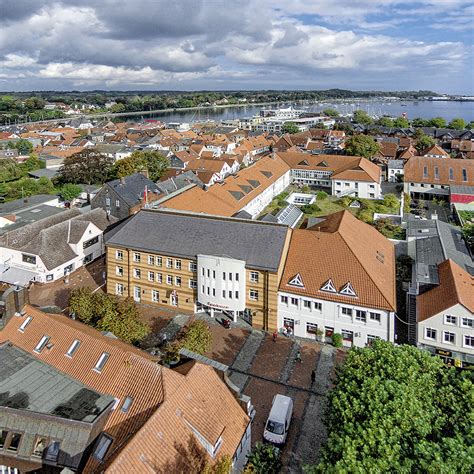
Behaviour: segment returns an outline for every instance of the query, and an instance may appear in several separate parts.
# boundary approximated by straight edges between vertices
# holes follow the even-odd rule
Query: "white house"
[[[474,367],[474,277],[468,273],[453,261],[449,259],[438,265],[439,285],[424,293],[417,296],[417,346],[440,356],[448,363],[459,367],[470,368]]]
[[[344,346],[365,346],[377,338],[394,342],[394,328],[396,305],[395,284],[395,256],[393,244],[372,227],[360,221],[347,211],[342,211],[320,219],[307,229],[298,229],[293,231],[285,266],[280,283],[278,301],[278,328],[290,327],[295,336],[315,339],[318,333],[329,340],[334,333],[342,334]]]
[[[72,209],[6,233],[0,238],[0,257],[1,279],[5,282],[26,284],[30,281],[43,282],[50,282],[66,277],[74,271],[102,256],[104,252],[103,231],[117,219],[107,215],[103,209],[96,209],[84,214],[77,209]]]
[[[387,170],[387,181],[390,182],[398,182],[399,177],[403,177],[404,173],[404,161],[402,160],[390,160],[388,161]]]

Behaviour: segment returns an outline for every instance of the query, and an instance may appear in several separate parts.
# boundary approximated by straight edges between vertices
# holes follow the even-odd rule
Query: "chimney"
[[[141,170],[140,173],[141,174],[147,178],[149,178],[149,174],[147,169],[143,170]]]

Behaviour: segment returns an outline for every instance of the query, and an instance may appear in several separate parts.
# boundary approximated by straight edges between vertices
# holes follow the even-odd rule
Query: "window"
[[[237,272],[235,275],[235,281],[239,281],[239,275]]]
[[[141,287],[137,286],[135,286],[134,289],[134,299],[136,302],[140,302],[141,298]]]
[[[159,291],[157,290],[152,290],[152,302],[159,302]]]
[[[290,299],[291,305],[296,306],[298,306],[298,298],[291,297],[293,298]]]
[[[7,436],[8,436],[8,431],[6,430],[1,430],[0,433],[0,448],[3,448],[5,444]]]
[[[367,345],[370,346],[371,346],[376,339],[378,339],[378,337],[373,335],[367,335]]]
[[[99,236],[97,236],[84,242],[83,243],[83,249],[85,249],[90,247],[93,245],[98,243],[99,241]]]
[[[307,322],[306,325],[306,332],[309,334],[314,334],[314,336],[317,332],[318,327],[317,324]]]
[[[257,283],[258,283],[259,279],[259,273],[254,271],[250,272],[250,282]]]
[[[314,304],[314,308],[319,311],[322,311],[322,303],[318,302],[315,302]]]
[[[116,295],[123,296],[124,292],[124,285],[119,283],[116,283]]]
[[[455,344],[455,333],[447,331],[444,331],[443,334],[443,342],[449,344]]]
[[[229,291],[228,294],[228,298],[231,299],[232,299],[232,291]]]
[[[74,340],[69,349],[68,350],[66,355],[69,357],[72,357],[78,349],[81,343],[81,341],[79,340]]]
[[[356,310],[355,319],[356,321],[365,322],[366,322],[366,311]]]
[[[381,320],[381,315],[378,313],[374,312],[370,312],[370,320],[378,322],[382,321]]]
[[[155,263],[155,261],[154,256],[150,255],[148,257],[148,264],[150,265],[154,265]]]
[[[190,279],[189,282],[189,288],[194,289],[198,288],[197,287],[197,281],[193,279]]]
[[[173,283],[173,277],[169,275],[167,275],[167,283],[168,285],[172,285]]]
[[[223,272],[222,274],[222,278],[225,282],[226,278],[226,272]]]
[[[24,331],[28,325],[29,325],[33,318],[30,316],[28,316],[23,322],[20,326],[18,330],[21,332],[25,332]]]
[[[46,450],[44,457],[45,460],[52,462],[57,462],[58,457],[60,448],[60,442],[58,441],[54,441],[49,444],[49,445]]]
[[[172,268],[173,264],[173,260],[168,258],[166,260],[166,267],[168,268]]]
[[[161,273],[157,273],[156,276],[156,282],[158,283],[162,283],[162,275]]]
[[[44,335],[41,339],[37,345],[34,350],[34,352],[39,353],[42,351],[47,344],[50,339],[50,336],[48,336]]]
[[[155,278],[155,273],[153,271],[149,271],[148,274],[148,280],[153,282]]]
[[[239,291],[235,291],[235,298],[238,299],[239,299]]]
[[[222,290],[222,298],[224,298],[225,300],[226,296],[226,291],[224,290]]]
[[[468,335],[464,335],[464,345],[465,347],[469,347],[474,348],[474,336]]]
[[[20,433],[12,433],[9,444],[7,448],[8,451],[17,452],[19,447],[22,436]]]
[[[32,455],[36,457],[42,457],[47,443],[47,438],[43,437],[37,437],[34,446],[33,450]]]
[[[175,286],[176,286],[180,287],[181,285],[181,277],[177,276],[175,278]]]
[[[119,260],[123,260],[123,251],[119,250],[116,250],[116,259]]]
[[[181,270],[181,260],[175,260],[175,269]]]
[[[121,277],[125,274],[124,273],[123,267],[119,266],[116,266],[116,275]]]
[[[197,270],[197,263],[195,262],[189,262],[189,271],[194,272],[198,271]]]
[[[134,268],[134,277],[138,279],[142,278],[141,277],[141,270],[136,268]]]
[[[474,319],[470,318],[464,317],[461,320],[461,326],[463,327],[474,328]]]
[[[157,256],[155,260],[156,264],[156,266],[157,266],[161,267],[162,265],[162,257],[158,256]]]
[[[111,444],[112,444],[113,440],[111,437],[103,433],[100,436],[95,449],[93,455],[97,460],[102,461],[103,461]]]
[[[288,304],[288,297],[286,296],[281,295],[280,298],[280,302],[286,304]]]
[[[216,297],[214,296],[216,296],[216,291],[214,287],[212,290],[212,296]]]
[[[334,333],[334,328],[332,327],[325,327],[325,337],[332,337]]]
[[[454,180],[454,172],[453,168],[449,168],[449,180]]]
[[[120,200],[117,199],[115,203],[116,208],[120,208]]]
[[[303,300],[303,307],[306,309],[311,309],[311,301],[307,300]]]
[[[343,307],[342,308],[342,314],[348,316],[352,316],[352,310],[351,308]]]
[[[375,194],[373,193],[369,193],[369,197],[371,198],[375,198]]]
[[[228,277],[229,277],[229,281],[232,281],[233,277],[232,279],[232,274],[230,271]]]
[[[452,315],[445,315],[445,319],[444,323],[448,325],[456,325],[457,323],[457,317]]]
[[[133,261],[137,263],[140,263],[141,259],[141,257],[140,253],[134,253],[133,256]]]
[[[214,269],[212,273],[213,274],[212,278],[215,279],[216,277],[216,272]],[[208,275],[209,277],[209,272]]]
[[[254,301],[258,301],[258,291],[256,290],[250,289],[249,292],[249,299]]]
[[[428,176],[428,168],[429,167],[425,166],[423,168],[423,178],[427,178]]]
[[[105,352],[103,352],[100,357],[94,368],[95,371],[100,372],[101,372],[110,356],[110,354]]]
[[[462,179],[463,181],[467,181],[468,180],[467,175],[467,169],[463,168],[462,171]]]
[[[22,261],[29,264],[36,264],[36,256],[29,255],[25,254],[22,254]]]
[[[434,340],[436,340],[437,334],[437,333],[436,329],[430,328],[425,328],[425,339]]]
[[[111,203],[111,201],[110,197],[106,197],[105,199],[105,203],[107,207],[110,207]]]
[[[434,170],[435,179],[438,180],[439,180],[439,168],[437,167],[435,167]]]
[[[121,408],[121,411],[125,413],[128,412],[133,402],[133,398],[129,396],[127,396],[124,401]]]
[[[294,329],[294,319],[288,318],[283,318],[283,323],[284,327],[285,327],[289,328]]]
[[[352,342],[353,340],[353,332],[351,331],[346,330],[342,329],[341,332],[342,337],[344,341],[348,341]]]

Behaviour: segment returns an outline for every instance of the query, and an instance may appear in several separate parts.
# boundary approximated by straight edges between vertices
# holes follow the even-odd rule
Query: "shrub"
[[[328,194],[324,191],[318,191],[316,195],[318,200],[324,200],[328,198]]]
[[[373,220],[373,212],[368,209],[364,209],[359,212],[358,217],[360,220],[366,223],[371,223]]]
[[[178,340],[179,348],[186,348],[189,350],[202,355],[206,353],[210,348],[212,344],[212,334],[207,324],[203,321],[197,320],[188,325]]]
[[[316,212],[320,212],[322,210],[314,203],[312,204],[310,204],[302,206],[301,209],[305,214],[311,214]]]
[[[244,474],[277,474],[280,472],[282,465],[280,457],[280,451],[270,444],[264,444],[258,441],[248,457],[247,463],[244,469]]]
[[[335,347],[341,347],[343,346],[342,341],[342,335],[339,333],[333,333],[332,339],[332,343],[334,346]]]

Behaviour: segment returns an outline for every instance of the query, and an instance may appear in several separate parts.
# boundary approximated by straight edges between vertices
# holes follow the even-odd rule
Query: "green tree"
[[[427,135],[423,134],[417,139],[417,143],[415,145],[416,150],[420,153],[426,149],[436,144],[436,141],[431,137]]]
[[[463,236],[466,241],[466,242],[470,248],[474,250],[474,224],[468,223],[463,226],[462,231]]]
[[[327,193],[324,191],[319,191],[316,193],[317,199],[318,200],[324,200],[328,198],[328,193]]]
[[[353,114],[353,121],[356,123],[365,125],[369,125],[373,123],[373,119],[368,114],[368,113],[362,110],[356,110]]]
[[[333,333],[332,338],[331,337],[333,346],[339,348],[343,346],[342,340],[343,342],[342,334],[338,333]]]
[[[258,441],[248,457],[247,463],[244,469],[244,474],[278,474],[282,467],[280,451],[270,444],[264,444]]]
[[[37,154],[32,153],[29,157],[23,164],[24,168],[28,171],[31,171],[40,169],[45,168],[45,164],[44,161],[40,160]]]
[[[369,209],[361,209],[357,216],[359,218],[358,219],[366,223],[372,223],[373,221],[373,211]]]
[[[414,118],[412,121],[412,126],[415,127],[428,127],[429,125],[429,121],[426,120],[421,118]]]
[[[385,206],[393,210],[398,208],[400,203],[399,200],[395,194],[390,193],[385,195],[383,200]]]
[[[63,183],[86,184],[102,184],[108,181],[112,175],[114,162],[114,159],[98,152],[92,149],[84,149],[77,153],[65,158],[63,165],[59,171],[59,180]]]
[[[40,194],[50,194],[55,192],[55,188],[51,180],[47,177],[41,177],[36,181],[37,187],[37,193]]]
[[[75,199],[81,194],[82,190],[82,189],[79,185],[71,183],[67,183],[61,188],[60,193],[61,197],[62,196],[65,201],[71,202]]]
[[[92,324],[96,323],[98,318],[96,311],[94,294],[93,294],[91,289],[86,287],[81,287],[71,291],[69,299],[69,312],[74,314],[77,319],[87,324]]]
[[[327,108],[323,110],[323,114],[326,116],[331,117],[339,117],[340,114],[339,113],[336,109],[332,108]]]
[[[470,130],[474,129],[474,121],[470,121],[467,125],[466,128]]]
[[[467,371],[459,373],[453,368],[446,367],[441,359],[410,345],[396,346],[389,342],[377,340],[369,347],[351,349],[345,362],[338,371],[334,386],[329,396],[326,424],[328,428],[328,440],[322,451],[321,462],[316,466],[306,469],[309,473],[367,472],[388,473],[396,472],[459,473],[471,473],[474,468],[474,448],[472,428],[473,410],[473,374]]]
[[[461,130],[465,129],[466,125],[466,123],[464,119],[460,118],[453,118],[455,119],[451,120],[448,126],[448,128],[456,129],[457,130]]]
[[[411,125],[410,124],[409,120],[405,117],[397,117],[394,121],[394,126],[396,127],[403,128],[407,128]]]
[[[437,128],[445,128],[447,124],[445,119],[441,117],[436,117],[429,120],[429,126]]]
[[[25,139],[20,139],[15,143],[14,147],[18,150],[19,155],[23,156],[31,154],[33,150],[33,144],[29,141]]]
[[[346,145],[345,149],[347,154],[354,156],[361,156],[369,159],[373,158],[375,154],[379,151],[379,145],[372,137],[360,134],[352,136],[346,141]]]
[[[209,350],[212,344],[212,334],[208,326],[204,321],[196,320],[187,326],[179,338],[178,343],[179,341],[180,348],[185,348],[193,352],[203,355]]]
[[[392,127],[394,126],[394,122],[392,118],[388,117],[382,117],[377,120],[376,125],[382,126],[385,127]]]
[[[299,129],[297,125],[293,122],[285,122],[282,127],[282,133],[286,133],[291,134],[299,133]]]
[[[157,151],[135,151],[128,157],[117,161],[114,168],[117,177],[125,177],[137,172],[144,170],[147,170],[149,174],[149,178],[153,181],[157,181],[167,170],[170,163],[167,157],[166,157],[161,153]]]

